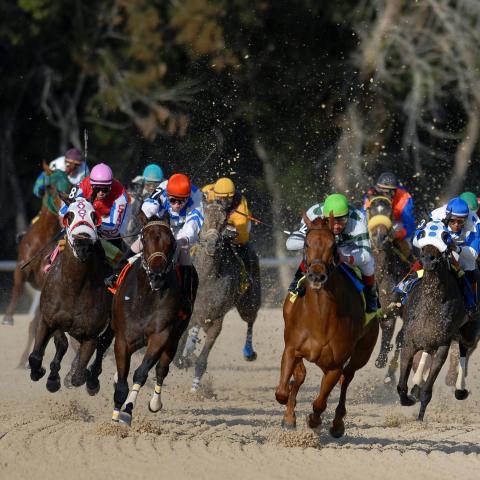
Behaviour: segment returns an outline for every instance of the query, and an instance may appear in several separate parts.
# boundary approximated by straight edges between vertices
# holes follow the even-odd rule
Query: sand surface
[[[283,322],[281,310],[261,310],[255,329],[254,343],[259,359],[253,363],[244,362],[241,354],[246,327],[234,311],[226,317],[223,330],[211,354],[203,395],[189,393],[193,372],[172,368],[162,393],[164,409],[155,415],[148,412],[147,403],[153,390],[153,374],[139,395],[131,429],[113,426],[109,421],[113,405],[114,358],[110,352],[106,359],[101,379],[102,389],[96,397],[90,397],[84,387],[50,394],[45,387],[46,376],[36,384],[30,380],[28,371],[16,368],[26,337],[27,316],[17,316],[15,327],[0,326],[0,479],[131,479],[142,478],[204,479],[270,478],[281,479],[355,478],[386,479],[425,478],[438,479],[448,478],[477,479],[480,474],[480,389],[478,351],[473,357],[466,382],[472,395],[463,402],[455,401],[452,389],[444,385],[444,371],[440,375],[424,424],[414,421],[419,407],[400,407],[394,388],[382,385],[383,373],[374,367],[373,358],[354,380],[349,391],[345,436],[338,441],[330,437],[328,431],[339,394],[337,387],[332,393],[322,426],[316,432],[307,428],[305,419],[317,394],[321,376],[318,367],[307,365],[307,378],[298,396],[296,432],[284,432],[280,427],[284,407],[276,403],[274,396],[283,344]],[[50,345],[43,363],[47,368],[54,354]],[[72,353],[67,353],[61,373],[67,372]],[[141,356],[135,355],[131,371],[138,366]]]

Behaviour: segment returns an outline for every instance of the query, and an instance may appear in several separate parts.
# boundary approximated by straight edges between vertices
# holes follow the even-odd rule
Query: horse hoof
[[[63,382],[64,387],[68,388],[66,389],[70,389],[74,388],[72,382],[72,374],[73,373],[69,372],[65,375]]]
[[[14,324],[14,321],[13,316],[9,315],[5,315],[2,321],[2,325],[11,326],[15,325]]]
[[[421,390],[420,388],[416,383],[412,388],[410,392],[411,398],[412,396],[415,400],[419,400],[420,396],[420,392]]]
[[[320,417],[319,416],[318,421],[312,413],[307,416],[307,425],[312,429],[318,428],[321,424],[322,422]]]
[[[287,394],[278,392],[276,392],[275,395],[275,397],[278,403],[282,405],[286,405],[288,401],[289,396],[288,392]]]
[[[36,382],[37,381],[41,379],[45,374],[46,372],[45,368],[41,367],[40,369],[36,370],[30,370],[30,376],[31,380]]]
[[[291,423],[286,421],[285,419],[282,419],[281,426],[284,430],[295,430],[296,428],[296,422],[294,419]]]
[[[416,403],[416,399],[410,396],[406,395],[404,397],[400,397],[400,402],[402,406],[412,406]]]
[[[56,378],[50,378],[50,376],[47,380],[46,387],[49,392],[53,393],[57,392],[60,389],[61,385],[60,378],[58,375]]]
[[[342,437],[344,435],[345,429],[342,425],[342,427],[338,429],[334,429],[333,425],[332,427],[329,428],[329,432],[332,437],[337,439]]]
[[[254,361],[257,359],[257,353],[253,351],[251,354],[247,355],[244,354],[244,359],[249,362]]]
[[[375,364],[376,368],[381,369],[385,368],[387,364],[387,360],[388,360],[386,356],[380,356],[376,359]]]
[[[469,395],[469,391],[465,389],[461,390],[459,389],[455,389],[455,398],[458,400],[465,400]]]
[[[100,390],[100,383],[97,379],[96,383],[91,383],[90,385],[87,381],[86,387],[87,393],[91,396],[95,396]]]
[[[86,374],[84,373],[82,374],[72,375],[71,382],[73,387],[79,387],[86,383]]]
[[[124,425],[128,425],[126,426],[131,427],[132,419],[132,415],[124,411],[121,411],[119,414],[118,419],[118,423]]]
[[[163,407],[162,403],[160,401],[160,405],[155,405],[153,404],[153,400],[150,400],[148,404],[148,408],[151,413],[156,413],[160,411]]]

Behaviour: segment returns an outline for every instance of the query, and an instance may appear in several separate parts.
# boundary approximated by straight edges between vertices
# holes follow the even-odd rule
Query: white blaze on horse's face
[[[91,238],[92,243],[98,241],[97,227],[100,221],[92,205],[86,200],[81,198],[70,204],[66,213],[63,218],[63,222],[66,227],[67,237],[70,243],[72,244],[76,237]]]

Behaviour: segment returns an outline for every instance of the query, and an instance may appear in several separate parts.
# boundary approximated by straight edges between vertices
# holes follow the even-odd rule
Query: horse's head
[[[449,252],[449,247],[453,242],[450,234],[442,222],[434,221],[430,221],[422,229],[417,232],[415,242],[420,249],[420,253],[419,258],[425,271],[434,271],[442,265],[447,265]]]
[[[219,243],[222,238],[222,234],[227,224],[227,212],[225,206],[216,201],[204,201],[204,223],[200,235],[200,241],[206,245],[206,250],[209,255],[213,256]]]
[[[305,213],[303,216],[304,222],[307,227],[305,242],[304,259],[306,270],[306,277],[312,289],[317,290],[321,289],[328,279],[331,273],[339,262],[339,257],[334,234],[332,233],[333,223],[333,215],[328,219],[317,218],[312,222]]]
[[[393,225],[392,220],[392,202],[388,197],[382,196],[377,196],[368,200],[368,205],[366,208],[368,219],[368,228],[373,247],[378,250],[384,249],[386,246],[390,245],[390,232]]]
[[[93,206],[86,199],[79,198],[74,201],[70,200],[67,195],[62,195],[62,199],[68,204],[68,209],[62,220],[63,224],[66,229],[67,239],[72,249],[74,256],[83,263],[93,251],[93,247],[98,239],[97,228],[100,224],[101,220],[95,211]]]
[[[154,291],[162,289],[166,282],[168,273],[174,268],[176,257],[176,242],[170,227],[169,218],[165,216],[162,220],[155,217],[147,220],[141,216],[140,217],[144,224],[141,233],[143,247],[142,260],[142,265],[147,275],[152,290]]]

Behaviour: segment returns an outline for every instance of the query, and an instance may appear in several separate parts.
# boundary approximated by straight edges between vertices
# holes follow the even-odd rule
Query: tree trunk
[[[279,227],[273,230],[275,257],[282,258],[286,257],[285,242],[285,237],[280,227],[282,223],[280,218],[281,204],[280,192],[277,186],[278,182],[276,177],[275,170],[266,150],[258,138],[254,138],[254,147],[256,154],[261,161],[263,166],[265,181],[272,200],[272,214],[273,224]],[[280,281],[280,285],[283,292],[287,291],[291,278],[291,272],[288,265],[279,265],[278,270],[278,276]]]

